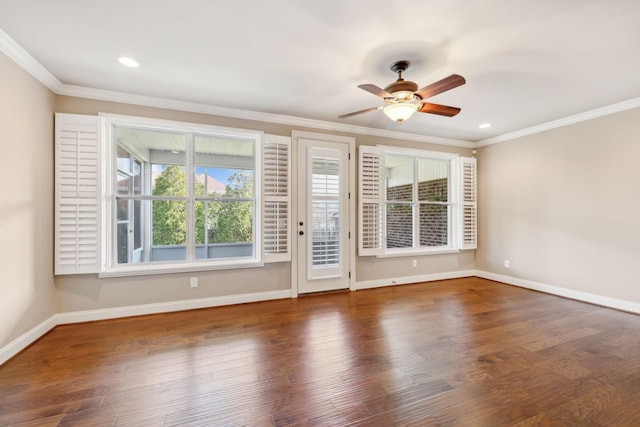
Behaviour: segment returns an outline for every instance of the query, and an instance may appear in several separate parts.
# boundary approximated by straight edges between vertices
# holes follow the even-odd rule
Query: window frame
[[[460,248],[456,244],[459,231],[456,222],[455,208],[459,205],[459,194],[456,190],[459,184],[457,160],[459,156],[454,154],[387,146],[381,146],[383,153],[383,165],[387,156],[393,155],[411,158],[413,165],[412,200],[408,202],[402,201],[388,200],[388,183],[386,177],[386,166],[384,173],[385,178],[383,183],[384,205],[382,214],[385,233],[383,237],[383,253],[378,257],[391,257],[427,254],[437,254],[453,252],[459,252]],[[447,203],[419,201],[419,170],[417,166],[420,159],[427,160],[443,160],[448,162]],[[447,206],[447,245],[433,246],[420,246],[420,208],[422,204],[435,204]],[[411,207],[412,215],[412,247],[387,248],[387,230],[388,220],[387,209],[390,204],[407,205]]]
[[[475,241],[469,243],[463,240],[466,231],[463,213],[466,201],[462,201],[463,187],[466,183],[462,173],[462,165],[467,162],[472,162],[474,166],[473,173],[475,173],[475,159],[464,157],[457,154],[383,145],[372,146],[360,145],[359,184],[359,255],[383,258],[454,253],[458,253],[462,250],[475,249]],[[420,246],[418,225],[420,200],[417,200],[417,190],[416,186],[418,170],[414,170],[414,182],[412,206],[413,242],[412,247],[402,248],[387,248],[387,204],[394,201],[387,201],[387,185],[385,165],[385,159],[387,155],[413,156],[414,166],[418,158],[440,160],[447,160],[449,164],[448,189],[448,244],[440,246]],[[473,206],[475,210],[475,186],[473,192],[474,196]],[[475,239],[475,221],[473,233]],[[475,175],[472,183],[475,185]]]
[[[148,118],[105,114],[100,114],[105,124],[104,129],[105,163],[104,172],[106,185],[103,186],[104,243],[105,247],[103,266],[99,277],[111,277],[165,273],[260,267],[264,265],[262,250],[262,203],[261,198],[262,188],[261,161],[263,132],[258,131]],[[117,215],[114,208],[117,195],[116,181],[117,177],[117,144],[114,137],[114,130],[116,126],[149,130],[185,133],[187,138],[187,148],[185,169],[187,173],[187,189],[185,197],[180,196],[187,204],[187,212],[186,259],[173,261],[152,261],[140,263],[124,264],[117,264],[117,242],[115,234],[115,222]],[[254,140],[253,177],[254,181],[253,208],[253,255],[249,257],[242,257],[218,259],[213,258],[197,259],[195,255],[196,246],[194,208],[201,196],[197,196],[194,189],[195,163],[194,157],[195,147],[194,139],[196,135],[226,136]],[[148,222],[144,227],[145,238],[150,240],[151,227],[149,215],[146,215]],[[155,199],[154,196],[144,194],[140,199]],[[136,156],[135,150],[129,154]]]

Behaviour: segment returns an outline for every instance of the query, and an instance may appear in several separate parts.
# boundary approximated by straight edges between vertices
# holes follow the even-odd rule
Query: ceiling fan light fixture
[[[384,107],[383,112],[392,120],[396,121],[397,123],[401,123],[408,119],[412,115],[418,110],[418,105],[408,102],[402,103],[396,103],[390,104]]]

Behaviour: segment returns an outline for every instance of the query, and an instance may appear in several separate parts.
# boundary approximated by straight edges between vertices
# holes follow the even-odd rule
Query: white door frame
[[[292,141],[291,154],[292,164],[296,165],[301,161],[306,161],[306,157],[302,159],[299,158],[298,139],[310,139],[319,141],[336,142],[348,144],[349,156],[347,161],[349,169],[348,178],[348,190],[350,195],[347,208],[349,213],[349,225],[350,239],[348,240],[349,270],[350,274],[349,281],[349,290],[355,290],[356,280],[355,268],[356,264],[356,224],[355,219],[357,214],[355,201],[356,193],[356,189],[355,185],[356,177],[355,150],[356,146],[354,137],[341,136],[319,133],[293,130],[291,135]],[[292,220],[291,227],[292,238],[291,251],[291,291],[294,298],[298,296],[298,239],[296,239],[297,233],[298,211],[298,202],[297,198],[298,190],[298,167],[291,167],[291,193],[295,198],[291,204],[291,216]]]

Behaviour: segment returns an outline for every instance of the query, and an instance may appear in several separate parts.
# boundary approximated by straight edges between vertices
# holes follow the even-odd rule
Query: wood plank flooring
[[[640,426],[640,316],[599,307],[476,278],[469,278],[352,292],[344,292],[257,303],[56,327],[32,346],[0,367],[0,425],[28,426],[530,426],[539,425]]]

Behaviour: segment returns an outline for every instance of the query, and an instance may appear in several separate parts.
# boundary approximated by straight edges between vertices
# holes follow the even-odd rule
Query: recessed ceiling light
[[[122,57],[118,58],[118,60],[121,64],[126,66],[128,67],[135,68],[139,67],[139,63],[135,60],[131,58],[127,57]]]
[[[491,127],[491,124],[489,123],[482,123],[484,124],[480,124],[479,127],[481,129],[485,129]]]

